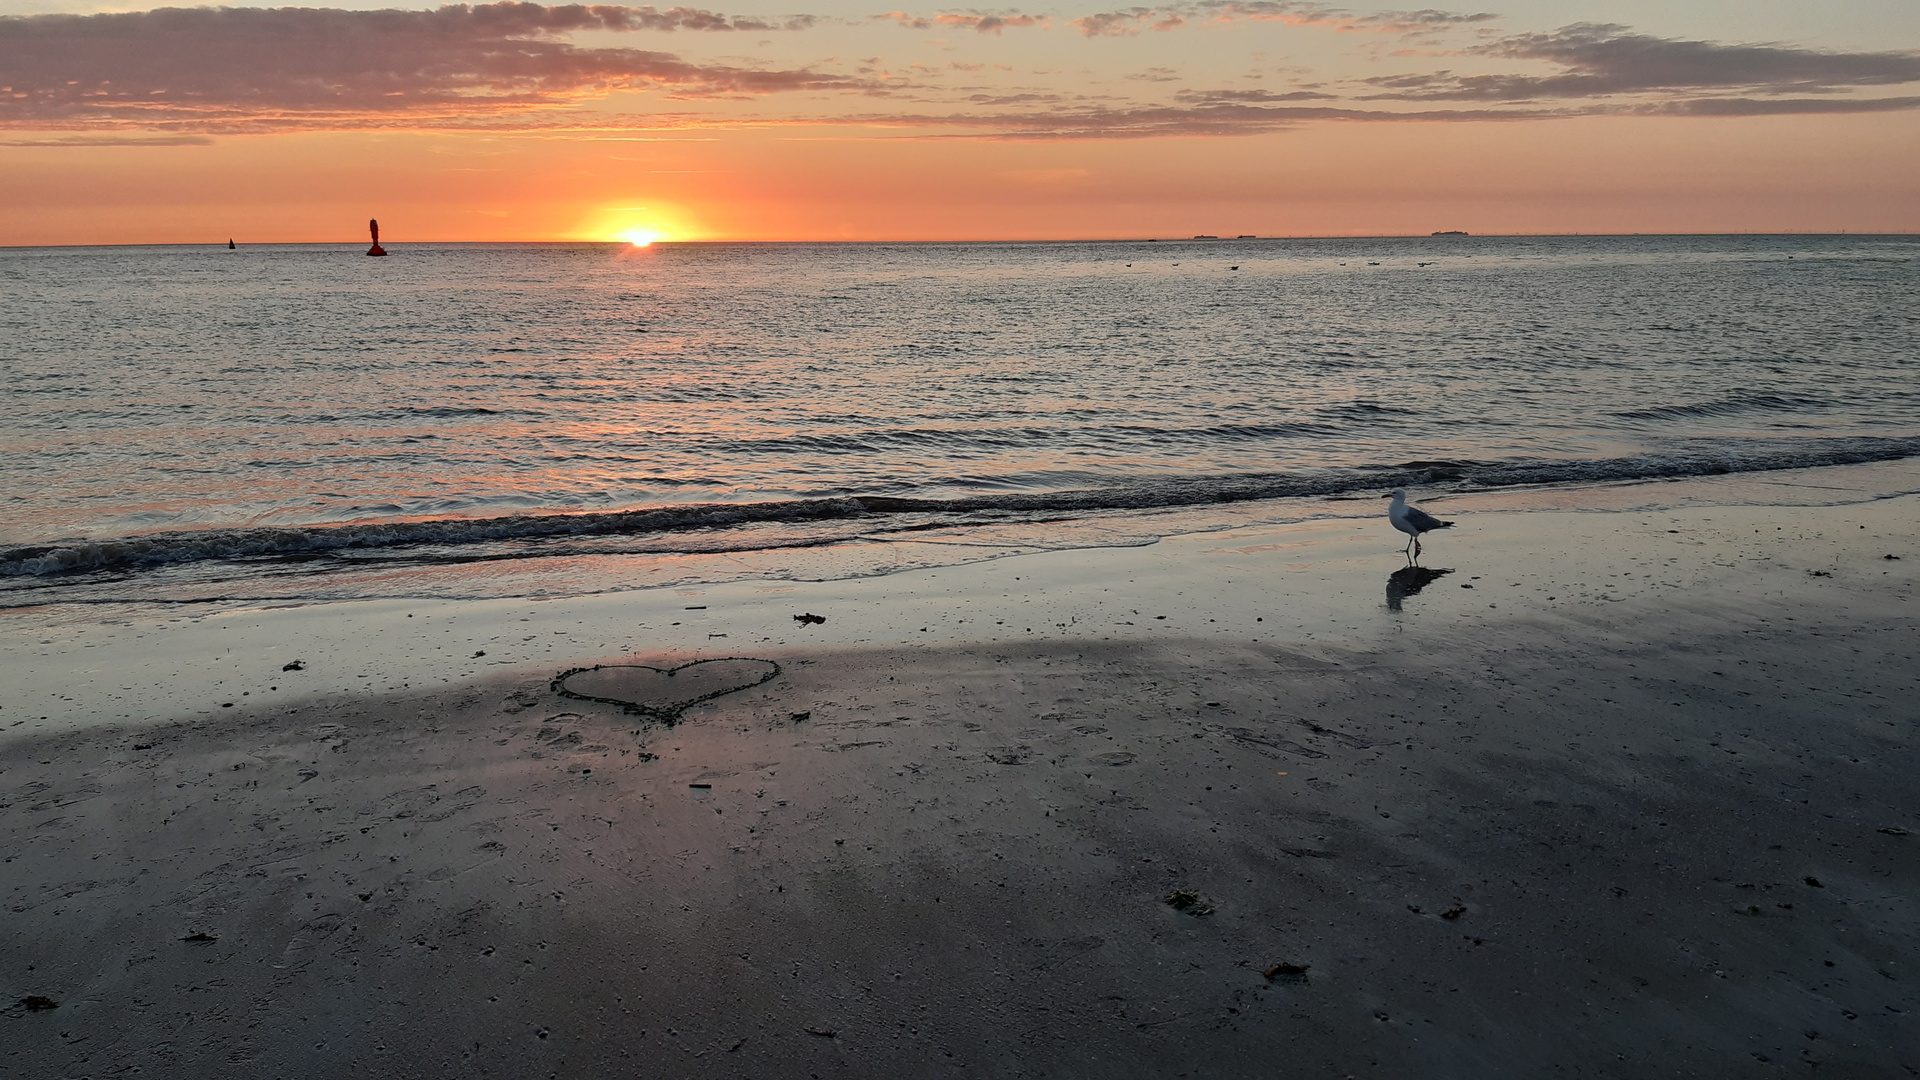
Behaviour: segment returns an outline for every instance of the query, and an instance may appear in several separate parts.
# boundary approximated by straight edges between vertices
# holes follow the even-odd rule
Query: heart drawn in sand
[[[746,658],[719,658],[700,660],[665,669],[642,665],[601,665],[562,672],[552,680],[551,689],[565,697],[620,705],[627,712],[673,724],[687,708],[723,695],[763,684],[780,674],[780,665],[769,660]]]

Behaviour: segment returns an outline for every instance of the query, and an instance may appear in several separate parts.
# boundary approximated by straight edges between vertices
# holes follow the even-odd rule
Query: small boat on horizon
[[[1467,236],[1471,234],[1463,230],[1446,230],[1444,231],[1436,231],[1430,234],[1435,237],[1444,236]]]

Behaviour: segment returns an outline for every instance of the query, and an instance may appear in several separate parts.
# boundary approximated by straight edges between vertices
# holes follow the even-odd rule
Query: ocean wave
[[[887,428],[787,435],[775,438],[733,440],[733,448],[765,454],[862,454],[902,450],[941,449],[1024,449],[1057,444],[1061,436],[1060,425],[1024,425]],[[1080,429],[1079,436],[1093,442],[1127,445],[1192,445],[1215,446],[1225,443],[1292,437],[1324,437],[1339,434],[1339,428],[1330,424],[1300,422],[1247,424],[1226,423],[1202,426],[1175,426],[1140,423],[1113,423]]]
[[[457,407],[449,406],[432,406],[430,407],[401,407],[398,412],[405,415],[441,418],[464,416],[489,416],[518,411],[519,410],[502,410],[478,406]]]
[[[505,541],[538,541],[579,537],[681,533],[770,523],[823,521],[908,514],[985,521],[1036,513],[1086,513],[1183,507],[1289,497],[1338,495],[1407,485],[1441,483],[1485,487],[1668,478],[1864,463],[1920,455],[1920,438],[1851,438],[1751,440],[1686,445],[1659,453],[1605,459],[1423,460],[1306,472],[1163,477],[1083,489],[992,493],[961,496],[862,495],[731,504],[695,504],[598,513],[538,514],[302,527],[265,527],[148,534],[108,539],[70,541],[0,550],[0,577],[41,577],[82,572],[111,571],[204,560],[307,556],[419,546],[447,547]]]
[[[1807,397],[1762,394],[1742,396],[1713,401],[1612,412],[1612,416],[1624,419],[1647,420],[1683,420],[1727,416],[1756,411],[1775,411],[1790,412],[1831,406],[1831,402]]]

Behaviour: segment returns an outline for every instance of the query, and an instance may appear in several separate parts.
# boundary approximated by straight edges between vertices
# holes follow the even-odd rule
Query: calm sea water
[[[0,604],[250,596],[456,595],[527,586],[541,561],[807,548],[911,532],[1044,543],[1045,525],[1259,501],[1277,515],[1305,500],[1419,482],[1461,488],[1767,469],[1920,455],[1920,239],[1905,237],[1413,238],[1409,239],[882,245],[417,245],[376,260],[344,247],[0,249],[0,364],[5,366],[5,454],[0,456]],[[565,590],[609,580],[566,570],[538,586]]]

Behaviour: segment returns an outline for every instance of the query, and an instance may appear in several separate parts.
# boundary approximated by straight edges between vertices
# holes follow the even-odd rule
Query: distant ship
[[[1235,238],[1238,239],[1254,239],[1258,238],[1255,234],[1241,234]]]
[[[232,238],[230,238],[227,246],[229,250],[235,250],[236,246]]]
[[[1436,231],[1430,234],[1433,236],[1466,236],[1470,235],[1467,231],[1461,230],[1448,230],[1444,231]]]
[[[1204,234],[1200,235],[1195,235],[1192,239],[1199,240],[1216,240],[1220,237],[1213,235],[1207,235]]]

